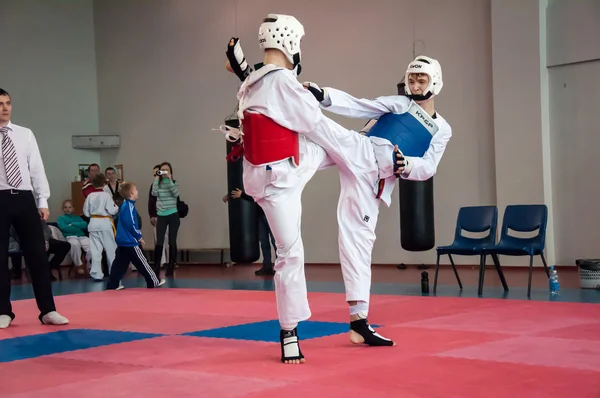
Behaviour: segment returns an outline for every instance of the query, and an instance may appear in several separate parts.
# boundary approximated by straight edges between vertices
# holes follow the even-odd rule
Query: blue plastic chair
[[[452,257],[452,255],[461,255],[468,256],[477,255],[481,256],[482,248],[494,246],[496,242],[497,229],[498,211],[496,206],[471,206],[461,208],[458,214],[455,232],[454,242],[448,246],[441,246],[437,248],[437,257],[433,291],[435,294],[437,287],[440,257],[443,255],[448,255],[459,286],[462,291],[463,287]],[[462,231],[477,233],[489,231],[487,236],[480,238],[471,238],[462,235]],[[500,278],[506,291],[508,289],[501,268],[497,267]]]
[[[485,248],[482,253],[482,263],[485,270],[485,260],[487,255],[530,256],[529,269],[529,276],[527,297],[530,299],[533,263],[533,257],[540,254],[547,276],[549,276],[549,272],[543,252],[545,247],[545,241],[548,213],[547,205],[533,205],[511,205],[507,206],[504,215],[500,241],[493,247]],[[529,238],[521,238],[508,235],[509,229],[520,232],[530,232],[539,231],[536,236]],[[481,284],[483,284],[483,272],[480,276]]]

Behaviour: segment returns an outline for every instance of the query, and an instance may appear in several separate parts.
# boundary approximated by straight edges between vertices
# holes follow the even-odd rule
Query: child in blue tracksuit
[[[154,288],[164,285],[165,280],[160,280],[147,261],[141,249],[144,244],[138,222],[138,215],[135,206],[135,202],[138,198],[138,191],[134,183],[123,182],[120,186],[119,192],[124,201],[120,208],[118,218],[116,237],[117,248],[109,279],[107,286],[107,290],[119,290],[123,288],[120,282],[125,274],[130,263],[133,264],[146,281],[148,288]]]

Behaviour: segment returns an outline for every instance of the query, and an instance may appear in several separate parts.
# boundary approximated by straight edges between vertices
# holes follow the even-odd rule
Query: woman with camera
[[[176,181],[172,179],[172,165],[168,162],[163,162],[155,175],[155,180],[152,186],[151,194],[157,198],[156,204],[157,210],[157,219],[156,224],[157,236],[154,254],[154,259],[160,259],[162,254],[167,228],[168,227],[169,254],[168,257],[169,260],[166,271],[165,276],[169,277],[173,276],[177,254],[177,236],[180,223],[180,219],[177,206],[179,194],[178,185]],[[160,272],[160,260],[156,271],[158,276]]]

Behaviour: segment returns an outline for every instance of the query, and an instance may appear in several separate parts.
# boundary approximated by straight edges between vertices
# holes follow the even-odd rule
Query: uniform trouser
[[[272,233],[276,241],[277,255],[274,268],[276,272],[274,277],[277,307],[280,324],[285,328],[311,317],[308,301],[304,265],[304,249],[301,234],[301,215],[302,211],[301,200],[303,189],[318,169],[326,167],[329,160],[322,148],[300,136],[302,159],[298,167],[293,166],[290,161],[284,161],[271,165],[271,171],[265,167],[253,166],[244,159],[244,189],[263,209]]]
[[[337,211],[339,231],[338,239],[339,245],[340,260],[345,287],[347,301],[363,301],[368,303],[370,298],[371,276],[371,256],[376,237],[375,230],[378,218],[380,199],[377,198],[374,190],[379,178],[383,178],[388,176],[381,176],[374,152],[373,144],[369,138],[358,133],[347,129],[330,119],[326,118],[315,131],[308,133],[307,137],[323,148],[332,161],[338,166],[340,177],[340,194]],[[393,151],[390,150],[389,158],[393,160]]]
[[[71,245],[70,253],[73,263],[76,267],[80,267],[82,265],[81,254],[82,249],[85,252],[88,269],[91,265],[91,255],[90,242],[89,238],[85,236],[79,237],[74,236],[70,236],[66,238]]]
[[[89,231],[92,263],[90,274],[91,277],[95,279],[102,279],[104,276],[101,263],[102,259],[102,252],[104,248],[106,253],[109,272],[110,275],[112,264],[115,258],[115,253],[117,247],[113,230],[94,231]]]
[[[130,263],[134,265],[138,271],[145,279],[148,288],[153,288],[158,286],[159,282],[157,276],[150,265],[148,263],[139,245],[134,247],[118,247],[116,250],[116,255],[110,275],[107,287],[108,290],[113,290],[117,288],[121,280],[125,274]]]
[[[259,214],[258,219],[258,229],[259,241],[263,257],[263,268],[272,268],[273,266],[271,251],[272,246],[276,248],[276,242],[269,225],[265,215],[263,214]]]

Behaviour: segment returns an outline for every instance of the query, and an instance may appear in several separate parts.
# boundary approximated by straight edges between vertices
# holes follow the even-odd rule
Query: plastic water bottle
[[[550,295],[553,296],[558,296],[560,293],[560,286],[557,272],[554,268],[554,266],[551,266],[549,272],[549,287]]]
[[[422,294],[429,294],[429,282],[428,273],[425,271],[424,270],[421,274],[421,286]]]

